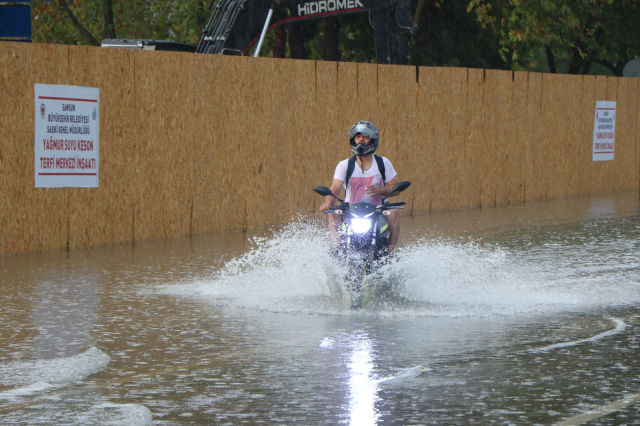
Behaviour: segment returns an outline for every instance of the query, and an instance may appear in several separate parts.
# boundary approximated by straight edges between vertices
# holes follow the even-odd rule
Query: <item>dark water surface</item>
[[[563,199],[515,206],[405,217],[398,262],[383,269],[380,280],[390,291],[371,295],[361,311],[351,311],[341,285],[344,271],[330,259],[324,227],[302,221],[277,229],[262,229],[246,233],[234,231],[124,246],[0,258],[0,424],[136,425],[229,424],[476,424],[607,425],[640,424],[640,217],[637,191],[606,195]]]

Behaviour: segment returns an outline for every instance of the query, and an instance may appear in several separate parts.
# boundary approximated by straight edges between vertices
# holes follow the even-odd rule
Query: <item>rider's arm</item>
[[[332,183],[330,187],[332,193],[338,197],[339,197],[342,190],[343,182],[342,180],[334,178]],[[325,202],[320,208],[321,211],[325,211],[328,210],[336,204],[339,203],[337,199],[331,196],[325,197]]]
[[[397,174],[391,162],[385,157],[383,157],[386,172],[386,176],[391,177],[381,189],[379,194],[383,197],[387,197],[396,196],[400,194],[398,192],[391,194],[391,191],[395,185],[399,182],[397,178]]]
[[[383,188],[381,188],[380,195],[383,197],[388,197],[395,196],[399,194],[399,192],[396,192],[391,194],[391,191],[395,185],[399,182],[397,178],[395,176],[394,178],[387,182]]]

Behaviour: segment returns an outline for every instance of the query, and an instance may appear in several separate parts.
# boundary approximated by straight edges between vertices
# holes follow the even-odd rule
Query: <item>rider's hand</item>
[[[326,202],[324,204],[320,206],[320,211],[323,212],[328,210],[332,208],[333,207],[332,203]]]
[[[381,195],[381,187],[378,186],[374,184],[370,185],[365,188],[366,192],[367,195],[372,197],[373,196],[379,194]]]

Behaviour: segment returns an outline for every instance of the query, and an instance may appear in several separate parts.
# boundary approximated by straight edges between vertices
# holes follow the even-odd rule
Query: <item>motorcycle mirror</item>
[[[322,186],[319,186],[314,188],[314,191],[319,194],[323,196],[326,196],[333,195],[330,189],[326,187]]]
[[[329,188],[323,186],[319,186],[314,188],[314,191],[319,194],[325,196],[331,196],[335,198],[340,202],[344,202],[343,200],[335,196]]]
[[[401,192],[408,188],[411,184],[411,182],[407,181],[401,181],[396,184],[393,188],[389,194],[390,195],[396,192]],[[388,197],[383,197],[383,200],[386,200]]]
[[[407,181],[401,181],[396,184],[392,190],[392,194],[394,192],[401,192],[407,189],[411,184],[411,182]]]

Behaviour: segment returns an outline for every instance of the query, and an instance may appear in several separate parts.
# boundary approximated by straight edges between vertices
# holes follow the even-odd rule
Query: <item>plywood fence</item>
[[[200,233],[235,227],[252,227],[285,222],[298,213],[314,213],[323,200],[310,189],[331,182],[336,163],[350,155],[346,134],[354,122],[365,118],[377,124],[382,134],[379,153],[391,159],[401,179],[414,182],[403,198],[408,201],[407,211],[416,213],[499,205],[574,195],[638,189],[640,181],[640,79],[576,76],[454,68],[434,68],[220,56],[4,42],[0,44],[0,92],[3,109],[0,115],[0,255],[123,243]],[[100,88],[100,188],[34,189],[34,87],[36,83],[88,86]],[[593,121],[596,100],[617,100],[615,161],[591,162]]]

